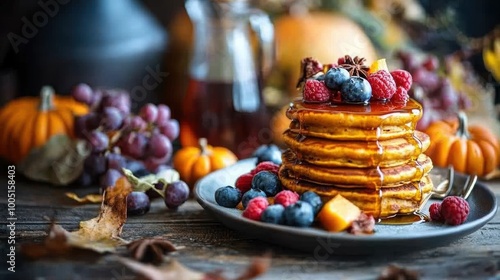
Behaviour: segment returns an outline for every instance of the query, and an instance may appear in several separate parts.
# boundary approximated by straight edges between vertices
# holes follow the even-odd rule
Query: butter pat
[[[342,231],[346,229],[351,225],[353,221],[357,219],[361,213],[361,210],[355,205],[341,195],[337,195],[327,202],[322,208],[317,217],[319,221],[322,225],[325,230],[332,232],[338,232]]]

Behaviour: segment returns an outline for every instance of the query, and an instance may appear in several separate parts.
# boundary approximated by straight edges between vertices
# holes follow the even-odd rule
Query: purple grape
[[[401,60],[402,64],[402,69],[404,69],[410,72],[411,72],[415,71],[418,67],[418,63],[416,57],[410,53],[408,52],[401,51],[396,54],[399,59]]]
[[[93,182],[93,176],[87,172],[84,171],[78,178],[76,182],[79,186],[90,186]]]
[[[157,192],[151,189],[148,189],[146,192],[146,193],[149,197],[151,201],[152,200],[160,197],[160,194]],[[159,182],[154,184],[154,188],[163,192],[164,184],[161,182]]]
[[[158,169],[159,166],[163,165],[169,161],[171,157],[171,152],[164,157],[162,158],[148,157],[143,161],[148,171],[153,172]]]
[[[141,177],[150,174],[149,170],[148,172],[143,162],[142,161],[134,160],[128,160],[126,163],[125,168],[131,171],[136,177]]]
[[[148,196],[143,192],[142,192],[135,191],[130,193],[127,197],[127,214],[132,216],[133,215],[142,215],[147,213],[150,209],[150,200]]]
[[[153,123],[156,121],[158,114],[158,109],[155,104],[147,103],[149,104],[145,104],[140,110],[139,115],[148,123]]]
[[[116,108],[124,115],[129,115],[130,113],[131,102],[130,101],[130,97],[126,92],[118,90],[114,89],[116,90],[108,90],[104,91],[100,106],[101,111],[102,110],[107,107],[112,107]]]
[[[101,90],[95,90],[93,93],[92,99],[90,104],[89,105],[93,108],[98,108],[100,105],[102,98],[103,94]]]
[[[189,188],[185,182],[183,181],[177,181],[166,185],[164,199],[166,206],[170,209],[175,209],[184,203],[189,197],[189,192],[190,192]]]
[[[430,71],[436,71],[439,67],[439,61],[437,57],[433,55],[429,55],[424,61],[422,64],[422,66],[426,69]]]
[[[88,113],[87,115],[77,116],[75,116],[74,121],[74,132],[77,137],[80,138],[84,139],[86,134],[87,134],[87,120],[89,117]]]
[[[102,192],[103,191],[107,189],[114,187],[116,182],[119,178],[123,176],[118,170],[114,169],[108,169],[105,173],[100,176],[99,184]]]
[[[147,149],[147,154],[155,158],[163,158],[172,153],[173,148],[170,140],[165,136],[161,134],[157,133],[153,133],[149,141]]]
[[[88,105],[91,105],[93,100],[93,92],[92,88],[88,85],[84,83],[81,83],[72,88],[71,93],[72,96],[76,101],[84,103]]]
[[[131,132],[124,136],[126,137],[121,138],[118,144],[121,150],[122,154],[129,156],[135,159],[140,159],[144,157],[148,141],[145,135],[140,133],[135,132]]]
[[[423,68],[419,68],[413,73],[412,74],[413,78],[413,82],[422,87],[425,91],[426,92],[431,92],[437,89],[439,89],[438,88],[440,84],[440,80],[436,73],[432,72],[429,71]]]
[[[101,124],[104,129],[109,130],[114,130],[119,129],[123,122],[123,117],[121,113],[117,108],[111,107],[107,107],[103,109],[102,114],[102,119]]]
[[[439,89],[441,97],[440,99],[442,103],[441,108],[446,109],[450,109],[455,108],[458,106],[459,98],[457,94],[453,88],[448,80],[449,79],[442,79],[440,88]]]
[[[108,147],[109,143],[109,139],[107,135],[104,133],[100,131],[92,131],[88,133],[87,132],[86,138],[89,143],[90,143],[93,152],[98,153],[105,151]]]
[[[146,130],[147,126],[147,123],[139,116],[130,116],[125,119],[124,124],[123,126],[129,130],[138,131],[142,131]]]
[[[120,170],[126,166],[126,159],[120,154],[114,153],[110,153],[106,155],[107,163],[107,168],[109,169],[113,169]]]
[[[174,119],[170,119],[165,123],[158,127],[159,130],[161,134],[165,135],[169,140],[173,141],[179,136],[180,128],[179,123],[178,121]]]
[[[99,114],[92,112],[86,115],[86,120],[85,124],[86,128],[87,131],[91,131],[96,129],[100,126],[101,120]]]
[[[106,171],[106,159],[103,155],[95,154],[91,154],[85,159],[84,164],[84,173],[87,173],[94,178],[102,174]]]
[[[171,112],[170,108],[167,105],[161,104],[157,106],[157,111],[158,111],[156,120],[156,124],[160,126],[165,123],[169,120],[171,116]]]

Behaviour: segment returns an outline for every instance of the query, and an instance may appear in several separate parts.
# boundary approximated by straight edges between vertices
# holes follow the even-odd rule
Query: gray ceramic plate
[[[238,176],[254,168],[255,159],[245,159],[227,168],[214,172],[203,178],[196,185],[194,193],[197,200],[204,209],[215,216],[219,221],[228,227],[241,232],[249,236],[268,242],[303,251],[311,252],[319,257],[324,256],[342,254],[374,254],[399,251],[404,252],[436,247],[444,245],[472,233],[480,228],[493,218],[497,209],[495,196],[484,183],[478,182],[468,200],[471,207],[468,219],[464,224],[457,226],[448,226],[430,222],[410,225],[376,225],[376,233],[372,235],[355,236],[344,232],[340,233],[331,233],[318,228],[300,228],[256,222],[242,217],[240,210],[221,207],[215,201],[214,194],[217,188],[227,185],[233,185]],[[462,185],[465,181],[464,176],[456,175],[455,182]],[[439,180],[439,174],[433,174],[433,180]],[[427,203],[427,206],[431,204],[432,200]],[[437,168],[436,172],[440,172]]]

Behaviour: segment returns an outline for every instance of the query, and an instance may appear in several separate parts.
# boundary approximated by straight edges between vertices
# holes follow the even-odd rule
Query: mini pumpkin
[[[89,111],[87,106],[76,101],[72,97],[66,96],[57,96],[51,87],[46,86],[41,89],[40,97],[23,97],[15,99],[6,104],[0,111],[0,156],[1,156],[13,163],[19,163],[27,156],[31,149],[44,145],[53,135],[62,134],[73,136],[74,115],[80,115],[85,114]]]
[[[478,125],[472,125],[468,126],[466,113],[460,112],[457,119],[449,120],[443,120],[434,122],[424,131],[430,136],[431,142],[429,149],[425,153],[432,159],[434,166],[444,167],[453,166],[455,170],[464,173],[485,176],[496,169],[499,163],[500,157],[500,145],[495,135],[488,128]]]
[[[188,146],[181,149],[174,155],[173,162],[175,169],[179,172],[181,180],[185,181],[191,188],[193,187],[195,182],[199,179],[213,171],[223,168],[235,163],[237,159],[236,155],[228,149],[223,147],[213,147],[207,144],[207,141],[204,137],[199,140],[199,147],[192,146]]]

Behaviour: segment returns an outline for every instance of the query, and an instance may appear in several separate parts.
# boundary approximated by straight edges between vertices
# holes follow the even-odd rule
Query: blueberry
[[[247,205],[250,200],[254,198],[259,196],[263,197],[267,197],[265,193],[262,191],[257,189],[253,189],[253,188],[243,194],[241,201],[242,201],[243,208],[246,208]]]
[[[221,206],[229,208],[235,208],[241,200],[242,199],[242,195],[240,190],[234,187],[230,186],[226,186],[224,187],[218,188],[215,193],[215,199],[217,203]]]
[[[368,103],[372,95],[372,90],[371,86],[367,80],[363,78],[357,76],[353,76],[344,83],[341,88],[341,93],[342,101],[348,103]]]
[[[325,76],[326,75],[322,74],[315,77],[315,79],[319,81],[324,81],[325,77]]]
[[[270,161],[276,164],[280,165],[282,162],[280,149],[274,144],[271,144],[267,145],[262,145],[257,148],[254,152],[252,156],[257,158],[257,164],[264,161]]]
[[[283,205],[279,204],[275,204],[267,207],[264,211],[261,216],[261,221],[263,222],[277,224],[283,224],[284,222],[284,216],[283,214],[285,209]]]
[[[295,203],[286,207],[284,213],[285,224],[290,226],[303,227],[307,227],[312,224],[314,220],[314,216],[313,207],[308,203],[300,200]]]
[[[323,203],[320,197],[314,192],[310,191],[306,191],[300,195],[300,200],[309,203],[313,208],[314,215],[316,215],[321,209],[323,205]]]
[[[281,189],[281,185],[278,176],[272,172],[268,171],[262,171],[256,174],[255,174],[252,180],[252,188],[260,190],[265,192],[266,195],[270,197],[275,196]]]
[[[337,68],[332,68],[327,71],[324,78],[325,84],[329,89],[336,90],[340,90],[343,83],[345,83],[350,77],[350,76],[349,72],[345,69],[340,67],[335,67]]]

